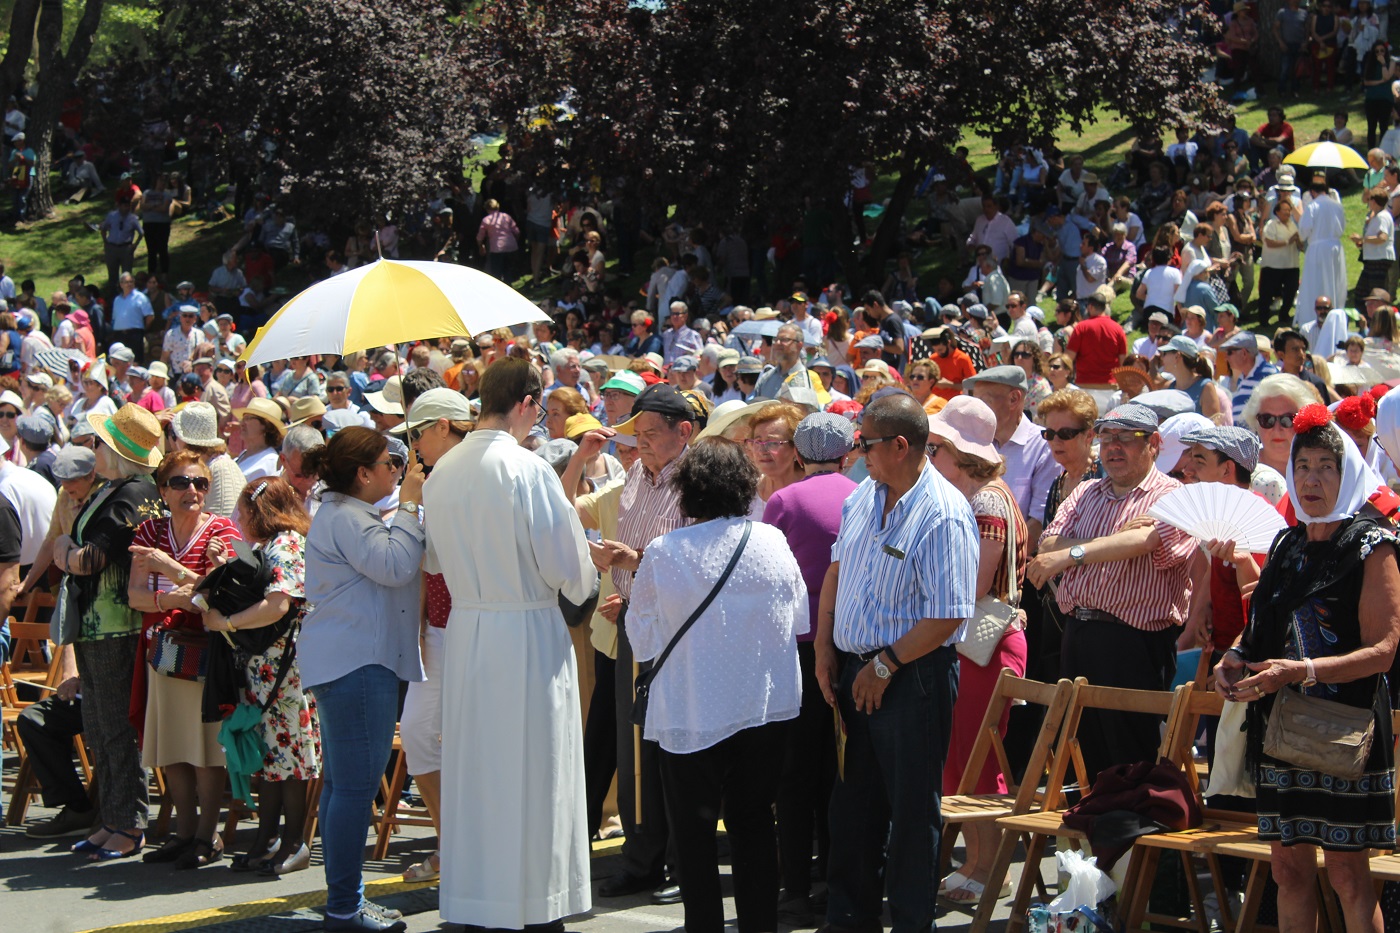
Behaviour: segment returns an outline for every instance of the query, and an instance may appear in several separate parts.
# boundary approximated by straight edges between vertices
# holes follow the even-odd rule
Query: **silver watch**
[[[883,680],[889,680],[893,672],[885,663],[881,656],[877,654],[872,660],[873,669],[877,677]]]
[[[1082,545],[1075,544],[1069,548],[1069,555],[1076,566],[1082,566],[1085,558],[1085,550]]]

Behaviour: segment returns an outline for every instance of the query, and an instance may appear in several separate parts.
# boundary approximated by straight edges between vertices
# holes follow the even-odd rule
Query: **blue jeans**
[[[837,698],[847,733],[843,778],[838,778],[831,798],[828,921],[831,925],[857,930],[880,928],[882,886],[887,892],[894,933],[923,933],[932,927],[936,911],[937,861],[941,837],[941,778],[947,756],[952,712],[958,693],[959,666],[955,649],[945,645],[898,670],[883,695],[881,708],[872,714],[856,712],[851,693],[852,683],[865,664],[853,656],[844,656]]]
[[[331,682],[310,687],[318,705],[323,751],[323,784],[319,809],[326,880],[328,889],[327,913],[341,917],[354,916],[363,901],[362,865],[373,803],[390,756],[398,708],[399,678],[382,665],[367,665]]]
[[[1296,75],[1298,62],[1302,51],[1302,46],[1286,44],[1284,48],[1280,53],[1280,71],[1277,88],[1277,93],[1281,94],[1292,91],[1296,91],[1297,83]]]

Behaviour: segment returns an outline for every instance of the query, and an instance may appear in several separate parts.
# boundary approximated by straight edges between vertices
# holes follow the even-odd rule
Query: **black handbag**
[[[262,601],[272,575],[262,552],[254,549],[241,539],[232,543],[233,553],[225,563],[211,571],[201,582],[198,591],[203,594],[208,605],[225,616],[230,616]],[[234,642],[250,656],[264,652],[285,633],[298,608],[293,606],[284,618],[269,626],[231,632]]]
[[[635,683],[635,696],[630,719],[633,724],[644,727],[649,700],[649,691],[652,683],[678,642],[711,604],[721,590],[734,569],[749,539],[753,522],[746,520],[740,541],[726,566],[710,592],[674,635],[651,667],[637,676]]]

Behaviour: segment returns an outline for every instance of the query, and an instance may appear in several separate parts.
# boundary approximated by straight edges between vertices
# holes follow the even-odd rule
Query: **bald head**
[[[880,398],[866,407],[862,416],[861,431],[863,438],[897,436],[906,438],[911,449],[922,450],[927,443],[928,431],[928,417],[922,407],[913,396],[903,392],[898,392]]]

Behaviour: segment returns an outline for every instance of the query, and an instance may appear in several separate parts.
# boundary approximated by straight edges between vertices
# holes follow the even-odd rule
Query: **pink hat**
[[[945,407],[929,418],[929,434],[947,440],[958,452],[992,463],[1002,462],[1002,457],[993,444],[997,424],[995,415],[985,402],[970,396],[957,396],[947,402]]]

